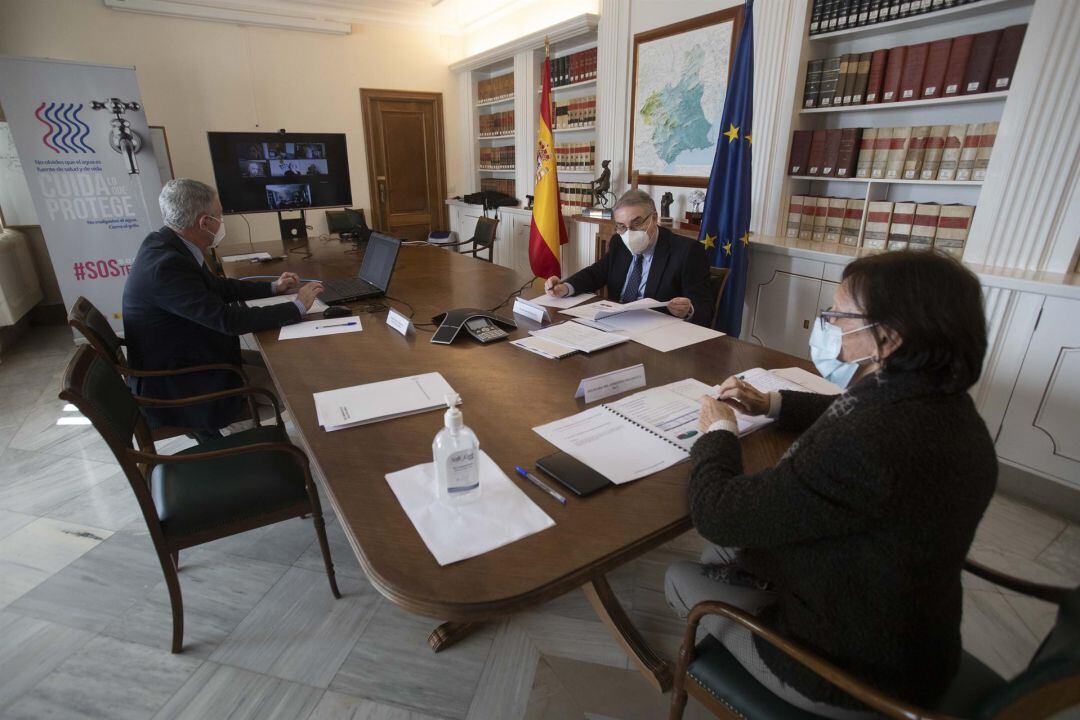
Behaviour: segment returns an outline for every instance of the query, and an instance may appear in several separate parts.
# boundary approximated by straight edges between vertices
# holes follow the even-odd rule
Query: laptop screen
[[[399,240],[378,232],[373,232],[370,236],[359,273],[359,277],[377,287],[381,290],[386,291],[394,268],[401,243]]]

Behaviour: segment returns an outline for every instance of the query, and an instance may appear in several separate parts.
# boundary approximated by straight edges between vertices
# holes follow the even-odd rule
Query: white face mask
[[[226,231],[223,221],[223,218],[212,216],[207,217],[211,217],[219,222],[219,227],[215,234],[214,234],[210,249],[214,249],[218,247],[225,237]]]
[[[811,358],[822,377],[842,388],[846,388],[858,370],[860,364],[872,358],[869,356],[849,362],[839,360],[844,336],[875,327],[872,323],[844,333],[839,326],[829,323],[822,324],[821,320],[815,320],[809,342]]]
[[[633,255],[639,255],[645,252],[651,246],[651,240],[646,230],[628,230],[622,234],[623,242]]]

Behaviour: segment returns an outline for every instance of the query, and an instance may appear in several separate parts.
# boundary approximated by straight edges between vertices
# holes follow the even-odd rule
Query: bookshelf
[[[793,109],[792,138],[796,131],[834,130],[849,128],[927,127],[995,123],[1000,120],[1009,97],[1009,90],[926,99],[806,108],[803,97],[808,62],[847,55],[867,55],[879,50],[939,41],[964,35],[981,33],[1027,23],[1035,0],[978,0],[969,3],[882,22],[811,35],[809,29],[812,13],[808,13],[797,85],[798,95]],[[864,200],[857,248],[864,247],[866,219],[871,202],[959,204],[977,207],[983,181],[808,176],[798,174],[785,177],[785,192],[779,227],[786,228],[792,196],[832,197]],[[789,137],[788,157],[791,153],[791,141]]]

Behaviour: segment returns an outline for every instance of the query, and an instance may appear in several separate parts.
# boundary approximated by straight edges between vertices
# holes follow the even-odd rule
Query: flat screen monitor
[[[350,206],[352,202],[345,134],[209,132],[208,137],[217,188],[225,214],[304,210],[308,208]]]

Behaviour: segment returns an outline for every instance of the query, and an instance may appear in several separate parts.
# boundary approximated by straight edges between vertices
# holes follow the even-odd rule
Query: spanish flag
[[[559,202],[559,189],[552,129],[552,123],[549,51],[547,47],[542,75],[541,111],[537,139],[534,202],[530,231],[529,254],[531,269],[537,277],[546,278],[553,276],[561,276],[560,246],[569,242]]]

